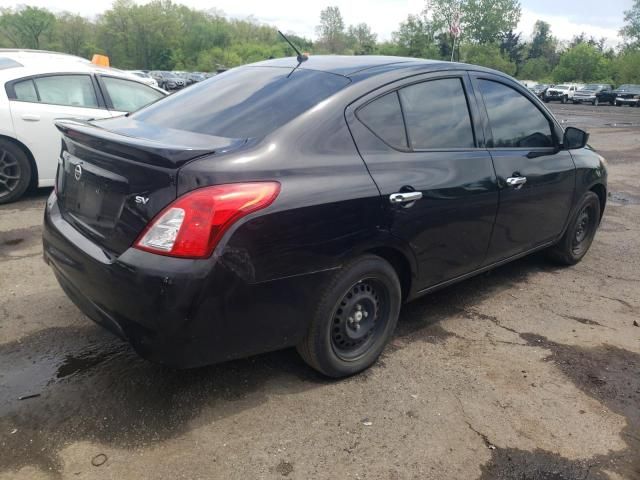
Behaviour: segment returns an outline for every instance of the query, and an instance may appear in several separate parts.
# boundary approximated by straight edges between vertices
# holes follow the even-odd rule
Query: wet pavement
[[[610,161],[610,196],[603,223],[588,256],[576,267],[560,268],[547,262],[543,254],[533,255],[404,306],[396,336],[376,366],[356,377],[331,382],[305,366],[292,349],[195,370],[177,371],[151,364],[137,357],[126,344],[91,323],[66,299],[40,255],[41,214],[48,190],[42,190],[17,203],[0,208],[0,479],[262,478],[477,479],[567,480],[588,479],[640,479],[640,327],[640,270],[640,125],[640,108],[551,105],[559,119],[591,131],[591,144]]]

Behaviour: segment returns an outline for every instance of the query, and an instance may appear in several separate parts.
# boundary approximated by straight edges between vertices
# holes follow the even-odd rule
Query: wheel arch
[[[399,249],[389,246],[380,246],[371,248],[362,253],[373,254],[380,257],[389,262],[396,272],[400,281],[402,294],[402,301],[405,302],[411,297],[412,292],[412,288],[414,284],[415,272],[409,259],[406,254]]]
[[[600,205],[600,220],[602,219],[604,212],[606,204],[607,194],[606,187],[601,183],[596,183],[589,188],[589,191],[593,192],[598,196]]]
[[[23,151],[27,157],[30,163],[32,171],[31,172],[31,177],[29,185],[29,189],[37,188],[39,176],[37,165],[34,157],[31,151],[25,144],[13,137],[1,134],[0,135],[0,139],[5,140],[13,144],[19,148]]]

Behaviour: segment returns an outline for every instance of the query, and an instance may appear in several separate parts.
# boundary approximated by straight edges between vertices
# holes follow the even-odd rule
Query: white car
[[[555,101],[559,101],[564,104],[574,99],[575,92],[584,86],[580,84],[569,83],[554,86],[547,89],[543,97],[544,102]]]
[[[130,70],[126,72],[128,73],[137,77],[138,77],[139,81],[140,81],[148,85],[155,87],[159,87],[159,86],[156,80],[152,78],[149,74],[143,71],[139,70]]]
[[[62,118],[89,119],[114,117],[136,110],[166,95],[165,91],[141,83],[137,77],[115,69],[96,66],[87,60],[75,56],[51,52],[8,49],[0,49],[0,204],[16,200],[31,186],[45,187],[54,185],[61,142],[60,135],[53,122]]]

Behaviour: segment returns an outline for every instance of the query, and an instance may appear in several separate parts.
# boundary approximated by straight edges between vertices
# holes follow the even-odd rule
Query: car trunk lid
[[[214,155],[240,148],[244,141],[151,126],[125,117],[98,122],[60,121],[55,124],[63,135],[62,153],[56,183],[59,207],[64,218],[83,234],[102,247],[105,253],[116,256],[128,249],[152,218],[176,198],[176,178],[179,168],[190,160],[207,155]]]

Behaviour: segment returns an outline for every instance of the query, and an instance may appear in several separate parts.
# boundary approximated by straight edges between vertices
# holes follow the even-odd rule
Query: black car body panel
[[[143,356],[172,366],[191,367],[295,345],[305,334],[319,293],[347,262],[368,251],[384,257],[397,269],[406,300],[559,240],[578,198],[589,189],[602,189],[606,199],[606,171],[602,158],[590,149],[567,151],[560,146],[563,130],[535,95],[506,75],[471,65],[380,57],[313,57],[299,66],[295,59],[281,59],[246,67],[263,81],[269,67],[296,76],[301,82],[322,81],[332,94],[309,107],[297,92],[286,99],[304,106],[293,118],[277,116],[263,136],[231,139],[228,122],[219,126],[223,136],[171,131],[152,112],[170,97],[129,117],[91,123],[63,124],[63,153],[126,178],[119,200],[122,209],[114,227],[101,230],[96,209],[79,219],[88,225],[78,225],[65,198],[67,185],[49,198],[45,212],[44,255],[66,292],[89,317],[129,340]],[[204,186],[263,180],[278,181],[281,189],[275,203],[234,223],[221,239],[209,259],[168,258],[131,248],[138,234],[155,215],[177,197]],[[463,85],[473,133],[473,145],[469,148],[425,150],[391,148],[358,118],[358,109],[371,100],[408,85],[440,78],[452,78]],[[528,99],[546,120],[554,142],[549,148],[497,147],[478,81],[496,82]],[[408,186],[423,193],[423,198],[408,208],[389,203],[389,195]],[[187,104],[193,95],[234,73],[235,69],[178,93],[170,105]],[[521,190],[507,190],[506,178],[516,174],[526,175],[530,180]],[[59,175],[76,182],[70,170],[63,167]],[[136,195],[151,199],[147,204],[134,203]],[[280,77],[274,78],[266,91],[270,96]],[[141,189],[145,175],[152,186]]]

